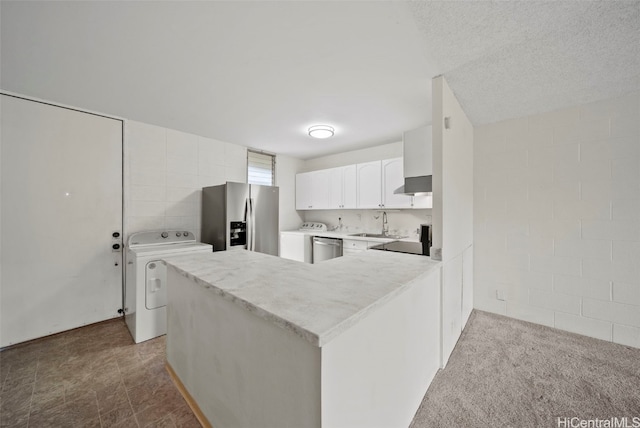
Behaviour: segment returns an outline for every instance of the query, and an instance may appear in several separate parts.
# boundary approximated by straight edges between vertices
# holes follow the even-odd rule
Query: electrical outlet
[[[505,298],[505,294],[503,290],[496,290],[496,296],[497,300],[503,301],[507,300]]]

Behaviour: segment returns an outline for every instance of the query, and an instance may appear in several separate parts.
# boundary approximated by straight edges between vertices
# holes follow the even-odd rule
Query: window
[[[266,185],[272,186],[275,185],[275,155],[256,151],[248,150],[248,154],[247,183],[251,184]]]

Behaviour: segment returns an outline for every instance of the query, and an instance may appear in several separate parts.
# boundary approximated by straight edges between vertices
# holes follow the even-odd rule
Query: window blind
[[[248,150],[247,182],[250,184],[266,185],[273,186],[275,183],[275,157],[274,155]]]

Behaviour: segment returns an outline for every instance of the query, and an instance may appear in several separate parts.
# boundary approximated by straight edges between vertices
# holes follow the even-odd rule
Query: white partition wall
[[[13,344],[118,316],[118,311],[122,306],[122,267],[121,252],[112,252],[112,245],[117,242],[111,235],[116,231],[122,234],[122,121],[2,94],[1,159],[2,207],[0,315],[0,347]]]
[[[433,226],[433,247],[441,249],[443,263],[442,286],[443,293],[442,324],[443,366],[445,365],[461,333],[472,309],[473,259],[473,127],[444,78],[441,76],[433,79]]]

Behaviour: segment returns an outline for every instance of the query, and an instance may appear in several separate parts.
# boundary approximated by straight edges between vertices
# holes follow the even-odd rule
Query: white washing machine
[[[186,231],[168,230],[166,231],[151,231],[134,233],[129,237],[127,247],[127,255],[125,297],[125,321],[133,338],[136,343],[144,341],[166,334],[167,315],[166,310],[167,292],[166,288],[167,270],[163,257],[181,254],[213,252],[212,245],[196,242],[194,233]]]

